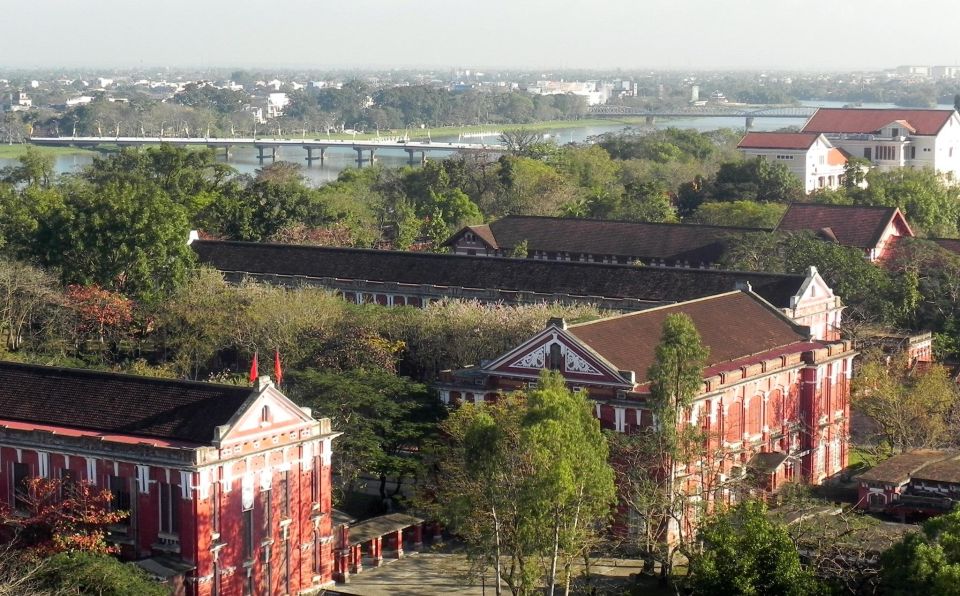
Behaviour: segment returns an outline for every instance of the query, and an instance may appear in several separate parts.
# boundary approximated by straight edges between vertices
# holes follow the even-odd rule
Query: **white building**
[[[598,105],[606,103],[612,90],[612,86],[601,85],[594,81],[583,82],[577,81],[560,81],[538,80],[535,85],[528,87],[528,92],[537,95],[554,95],[571,94],[585,97],[588,105]]]
[[[824,188],[837,188],[842,185],[847,158],[841,151],[834,147],[824,135],[815,133],[748,132],[738,144],[738,148],[747,158],[759,157],[780,163],[804,182],[805,192],[809,193]]]
[[[902,168],[931,168],[951,180],[960,180],[960,116],[953,110],[828,108],[820,108],[803,128],[803,132],[822,134],[836,147],[842,149],[851,156],[868,160],[873,167],[886,171]]]
[[[269,93],[267,100],[267,109],[266,118],[272,118],[282,116],[283,110],[290,102],[289,98],[286,93]]]

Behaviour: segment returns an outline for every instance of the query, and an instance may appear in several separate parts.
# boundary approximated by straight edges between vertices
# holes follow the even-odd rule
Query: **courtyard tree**
[[[698,537],[702,544],[702,551],[691,559],[687,583],[691,593],[704,596],[718,594],[757,596],[772,594],[787,596],[806,596],[817,592],[816,579],[801,566],[799,553],[785,527],[767,516],[766,507],[759,501],[745,501],[729,510],[720,512],[706,519],[699,531]]]
[[[664,578],[671,573],[675,544],[683,544],[685,540],[683,533],[689,505],[678,480],[677,467],[683,468],[699,454],[705,439],[700,431],[687,424],[681,424],[685,414],[700,391],[703,381],[703,370],[709,351],[702,343],[692,319],[685,313],[670,314],[664,322],[660,341],[655,350],[655,361],[646,374],[650,384],[650,403],[656,426],[653,430],[655,465],[653,472],[660,477],[661,487],[666,496],[664,517],[666,535],[663,541],[664,555],[661,562],[661,574]],[[676,541],[671,535],[671,528],[676,528]]]
[[[616,497],[606,442],[584,396],[570,391],[559,374],[544,372],[536,389],[525,395],[506,395],[494,404],[461,406],[443,425],[443,434],[447,439],[433,462],[436,474],[427,491],[428,507],[449,527],[468,543],[472,556],[484,566],[493,565],[497,578],[496,592],[501,593],[501,579],[515,595],[532,594],[542,580],[553,594],[560,579],[569,593],[573,559],[587,556],[598,531],[602,532]],[[536,562],[541,556],[546,562],[547,573],[543,575]]]

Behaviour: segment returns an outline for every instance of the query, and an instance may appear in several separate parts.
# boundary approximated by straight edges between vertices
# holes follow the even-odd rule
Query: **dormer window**
[[[900,136],[900,129],[898,128],[892,128],[891,131],[891,136],[895,138]]]
[[[466,232],[464,236],[465,240],[471,242],[475,241],[475,237],[473,233],[471,232]]]

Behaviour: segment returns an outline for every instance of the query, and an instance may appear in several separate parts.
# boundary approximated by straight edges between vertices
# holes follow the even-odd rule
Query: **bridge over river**
[[[425,162],[427,153],[436,151],[445,152],[485,154],[496,154],[508,152],[505,145],[452,142],[411,141],[402,139],[380,140],[353,140],[265,138],[217,137],[167,137],[77,136],[73,137],[30,137],[29,142],[35,145],[93,147],[104,145],[113,145],[123,147],[135,147],[148,145],[200,146],[223,150],[228,158],[231,148],[237,146],[252,146],[258,151],[258,160],[275,159],[277,148],[287,146],[301,147],[306,150],[308,163],[318,160],[322,163],[327,149],[348,149],[357,152],[357,162],[374,161],[378,149],[398,149],[406,152],[411,163],[415,163],[415,155],[419,154],[420,161]]]
[[[601,118],[644,117],[648,124],[653,124],[656,118],[744,118],[747,131],[751,128],[755,118],[808,119],[817,111],[818,107],[798,106],[756,106],[742,105],[732,106],[716,105],[684,107],[675,109],[653,110],[635,107],[612,105],[599,105],[588,108],[587,117]]]

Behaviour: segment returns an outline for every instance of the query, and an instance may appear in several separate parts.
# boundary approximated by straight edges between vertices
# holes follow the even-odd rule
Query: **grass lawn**
[[[11,159],[16,159],[24,155],[28,147],[33,147],[43,154],[54,155],[67,155],[96,153],[92,150],[74,147],[46,147],[34,146],[27,144],[2,144],[0,147],[0,158]]]

